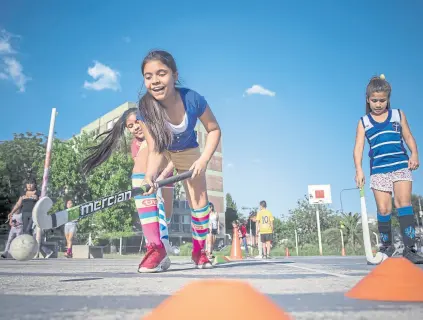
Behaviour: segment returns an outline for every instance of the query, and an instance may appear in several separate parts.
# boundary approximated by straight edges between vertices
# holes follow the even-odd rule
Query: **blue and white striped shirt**
[[[387,119],[383,122],[379,123],[374,120],[370,113],[362,117],[361,120],[365,130],[365,135],[370,147],[369,155],[370,159],[370,174],[386,173],[396,171],[401,169],[408,168],[408,162],[409,158],[403,143],[401,121],[401,114],[399,109],[389,109]]]

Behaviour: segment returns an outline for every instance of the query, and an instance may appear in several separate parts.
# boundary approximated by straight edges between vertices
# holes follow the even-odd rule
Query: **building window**
[[[112,122],[114,121],[111,121],[107,122],[107,130],[111,129],[112,128],[114,123]]]
[[[191,216],[189,215],[183,215],[181,216],[182,220],[182,229],[183,233],[191,233]]]
[[[181,216],[179,215],[172,215],[170,226],[169,225],[170,232],[181,232],[181,227],[180,220]]]

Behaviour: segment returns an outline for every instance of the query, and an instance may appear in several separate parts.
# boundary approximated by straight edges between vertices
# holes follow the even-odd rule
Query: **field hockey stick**
[[[361,211],[361,216],[363,235],[363,240],[365,251],[366,257],[368,264],[372,265],[376,265],[387,259],[388,257],[385,253],[377,252],[375,256],[373,256],[370,238],[370,234],[369,230],[367,210],[365,196],[363,187],[360,188]]]
[[[79,205],[65,210],[59,211],[50,215],[48,213],[54,202],[48,197],[44,197],[39,200],[34,207],[32,214],[33,221],[41,230],[52,229],[62,226],[70,221],[77,221],[85,218],[99,211],[129,200],[144,193],[149,191],[151,187],[150,185],[144,185],[138,188],[133,188],[129,190],[121,192]],[[158,181],[160,182],[155,183],[156,187],[159,188],[169,184],[178,182],[192,177],[193,170]]]

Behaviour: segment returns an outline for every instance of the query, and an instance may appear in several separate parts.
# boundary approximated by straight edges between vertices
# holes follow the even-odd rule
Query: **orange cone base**
[[[242,256],[240,257],[236,257],[236,256],[234,257],[228,256],[223,257],[229,261],[236,261],[243,260]]]
[[[389,258],[376,267],[354,287],[349,291],[344,295],[350,298],[367,300],[390,301],[423,302],[423,271],[408,260],[402,257],[400,258]]]
[[[284,320],[291,319],[288,315],[267,297],[260,293],[247,283],[234,280],[203,280],[192,282],[170,297],[163,302],[143,319],[148,320],[179,319],[189,320],[193,319],[212,320],[216,320],[216,313],[207,309],[207,303],[213,301],[219,308],[219,314],[225,315],[225,319],[251,319]]]

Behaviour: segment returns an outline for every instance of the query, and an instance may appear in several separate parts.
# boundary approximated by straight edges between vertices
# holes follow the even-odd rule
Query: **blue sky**
[[[339,194],[341,189],[354,187],[355,170],[352,157],[357,121],[364,113],[366,84],[373,75],[384,73],[393,88],[391,106],[404,110],[417,143],[423,148],[423,112],[419,98],[423,81],[423,36],[423,3],[417,0],[411,0],[405,5],[397,1],[289,1],[251,1],[238,5],[228,2],[169,1],[151,2],[147,7],[144,1],[101,2],[97,1],[56,2],[3,1],[0,13],[0,88],[2,119],[0,129],[0,140],[11,139],[14,132],[48,132],[51,108],[56,107],[59,112],[55,129],[59,138],[68,138],[79,132],[81,127],[126,101],[136,101],[141,85],[140,63],[148,50],[155,48],[167,49],[174,55],[184,84],[205,96],[221,125],[223,133],[225,192],[230,192],[239,206],[255,206],[264,198],[275,215],[286,214],[307,192],[308,184],[331,184],[334,210],[340,208]],[[344,211],[360,211],[358,192],[348,191],[343,194]],[[414,193],[423,194],[423,176],[420,168],[415,174]],[[374,215],[375,205],[367,184],[368,210]],[[248,94],[248,88],[265,88],[264,94]],[[367,146],[362,161],[368,178]],[[92,77],[96,72],[104,75],[96,79]]]

